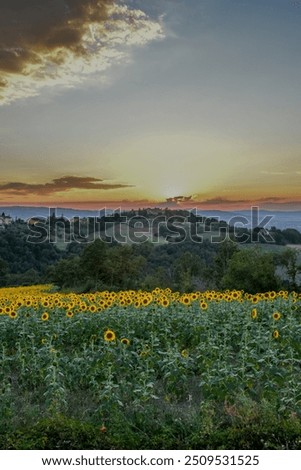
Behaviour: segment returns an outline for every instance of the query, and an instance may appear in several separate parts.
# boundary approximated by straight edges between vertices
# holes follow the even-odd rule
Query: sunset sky
[[[301,209],[301,1],[279,0],[128,0],[117,2],[110,0],[0,0],[0,205],[37,205],[85,208],[121,207],[163,205],[168,197],[192,196],[189,206],[211,209],[237,209],[258,205],[263,208],[286,209]]]

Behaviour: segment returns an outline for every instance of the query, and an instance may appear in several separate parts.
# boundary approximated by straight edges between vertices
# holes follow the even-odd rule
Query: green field
[[[180,448],[247,448],[301,448],[301,390],[301,307],[298,295],[289,295],[285,292],[251,296],[238,291],[219,293],[214,292],[183,294],[157,289],[151,293],[134,291],[77,295],[50,294],[42,287],[1,289],[0,318],[1,358],[1,412],[0,435],[3,448]]]

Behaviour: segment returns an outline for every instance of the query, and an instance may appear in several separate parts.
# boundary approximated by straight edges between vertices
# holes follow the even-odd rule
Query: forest
[[[108,289],[152,289],[158,286],[184,292],[201,291],[207,289],[242,289],[251,293],[283,288],[297,291],[300,287],[299,275],[301,271],[299,251],[291,246],[301,244],[301,234],[295,229],[280,230],[273,226],[268,232],[260,228],[251,229],[229,227],[226,222],[214,220],[197,218],[185,211],[168,211],[155,216],[146,210],[142,210],[138,213],[128,212],[121,215],[129,221],[126,242],[106,236],[105,227],[112,233],[120,233],[122,218],[119,214],[98,220],[98,231],[95,232],[95,220],[88,220],[83,224],[76,226],[76,222],[72,225],[61,218],[52,217],[43,224],[37,223],[34,228],[24,221],[18,220],[0,229],[0,286],[24,286],[48,282],[54,284],[59,289],[86,292]],[[146,236],[140,233],[142,227],[155,227],[152,233],[155,237],[155,242],[148,240]],[[189,237],[185,236],[185,224],[179,224],[187,219],[189,215],[190,228]],[[49,227],[49,237],[42,240],[35,237],[44,235]],[[78,237],[72,240],[69,236],[72,230]],[[196,228],[200,220],[204,222]],[[155,226],[154,219],[160,222]]]

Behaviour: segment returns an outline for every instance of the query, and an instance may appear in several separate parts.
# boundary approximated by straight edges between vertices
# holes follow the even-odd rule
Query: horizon
[[[135,206],[125,206],[117,205],[105,206],[101,205],[95,208],[74,206],[57,205],[50,206],[38,204],[34,205],[24,205],[20,204],[8,205],[0,205],[0,211],[4,212],[10,209],[18,209],[22,210],[31,209],[44,209],[49,211],[50,214],[53,211],[63,210],[75,212],[77,211],[82,212],[102,212],[108,210],[112,212],[125,212],[143,210],[159,210],[184,211],[191,212],[196,211],[210,212],[219,212],[227,214],[236,213],[245,213],[254,211],[255,210],[259,212],[281,214],[290,214],[301,213],[301,209],[289,209],[291,210],[283,209],[269,209],[261,208],[258,206],[253,206],[242,208],[232,208],[228,209],[216,208],[201,208],[196,206],[192,206],[170,205],[162,203],[162,205],[157,205],[155,204],[148,206],[139,205]],[[6,215],[11,216],[8,212]]]
[[[238,0],[192,0],[187,4],[181,0],[119,0],[77,0],[70,5],[66,0],[55,4],[50,0],[43,0],[39,3],[5,0],[0,8],[0,18],[4,26],[0,31],[0,114],[2,125],[0,132],[1,159],[0,206],[67,207],[79,210],[152,207],[170,204],[174,208],[230,211],[247,210],[254,205],[269,211],[301,211],[301,186],[300,141],[301,97],[299,91],[301,68],[299,58],[301,3],[284,0]]]

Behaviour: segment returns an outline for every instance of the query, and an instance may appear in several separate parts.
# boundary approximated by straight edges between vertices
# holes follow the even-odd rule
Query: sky
[[[177,206],[227,210],[259,206],[265,209],[301,210],[301,0],[132,0],[0,0],[0,205],[27,205],[100,209],[104,208],[165,206],[167,199]]]

